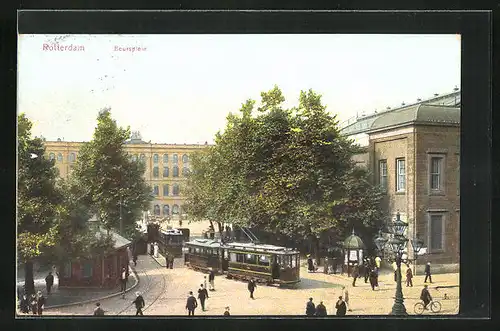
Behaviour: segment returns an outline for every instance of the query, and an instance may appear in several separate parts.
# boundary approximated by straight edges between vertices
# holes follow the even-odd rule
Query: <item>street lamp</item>
[[[393,304],[391,315],[398,315],[403,316],[407,315],[406,309],[403,303],[404,301],[401,282],[402,282],[401,265],[404,247],[409,240],[403,235],[408,225],[406,222],[401,221],[399,211],[396,216],[396,220],[392,224],[392,238],[389,240],[385,239],[380,235],[375,239],[375,243],[380,250],[384,249],[385,244],[389,244],[391,251],[395,254],[397,267],[396,271],[397,277],[397,285],[394,306]]]

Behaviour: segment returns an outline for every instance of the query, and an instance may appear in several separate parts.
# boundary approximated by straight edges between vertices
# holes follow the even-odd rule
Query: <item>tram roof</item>
[[[278,254],[298,254],[299,252],[291,248],[266,244],[244,243],[239,243],[232,242],[225,244],[231,249],[236,249],[249,251],[272,252]]]
[[[221,242],[219,241],[208,239],[195,239],[190,241],[185,243],[185,244],[190,245],[206,247],[215,248],[221,247]]]
[[[159,231],[163,234],[172,235],[183,235],[182,231],[178,229],[169,229],[165,230],[163,230]]]

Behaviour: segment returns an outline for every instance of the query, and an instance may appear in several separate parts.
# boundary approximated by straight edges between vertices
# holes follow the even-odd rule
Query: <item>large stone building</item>
[[[386,193],[384,206],[393,219],[399,211],[402,220],[409,223],[407,236],[411,239],[417,236],[424,241],[424,254],[417,259],[420,266],[429,261],[441,269],[457,269],[459,261],[459,242],[460,202],[459,178],[460,156],[460,92],[456,90],[451,93],[400,107],[361,118],[343,128],[343,133],[349,136],[361,145],[367,147],[367,152],[356,156],[357,164],[366,166],[372,172],[374,182],[382,187]],[[409,244],[409,256],[413,258],[412,248]]]
[[[152,191],[155,198],[151,205],[150,211],[152,215],[168,218],[170,217],[177,218],[181,217],[182,213],[182,209],[185,199],[182,195],[182,185],[185,180],[185,176],[190,167],[190,158],[191,154],[208,146],[207,144],[202,145],[194,144],[159,144],[143,141],[138,133],[134,133],[131,138],[125,145],[125,150],[130,154],[132,158],[143,160],[146,164],[146,170],[144,175],[147,183],[151,186]],[[69,142],[57,140],[59,141],[46,141],[45,144],[47,157],[51,159],[55,159],[55,164],[59,171],[59,175],[64,178],[68,176],[78,156],[79,149],[84,142]]]

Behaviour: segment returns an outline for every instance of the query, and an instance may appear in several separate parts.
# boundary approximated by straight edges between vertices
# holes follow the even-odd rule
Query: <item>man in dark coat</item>
[[[200,289],[198,289],[198,298],[200,301],[202,308],[203,311],[205,311],[205,300],[209,298],[208,293],[206,289],[207,288],[204,288],[203,284],[200,284]]]
[[[210,291],[215,291],[214,284],[215,273],[214,273],[213,269],[210,269],[209,277],[209,281]]]
[[[47,294],[49,294],[50,296],[52,285],[53,287],[54,279],[54,275],[53,277],[52,272],[49,272],[45,279],[46,284]]]
[[[413,287],[412,281],[413,275],[411,268],[408,266],[407,265],[406,278],[406,286],[409,287]]]
[[[428,278],[431,284],[432,283],[431,270],[430,266],[430,262],[428,262],[425,267],[425,276],[424,283],[428,282],[427,281]]]
[[[369,276],[370,272],[370,267],[368,259],[365,259],[363,263],[363,270],[364,282],[367,283],[368,281]]]
[[[359,269],[357,265],[353,267],[352,275],[353,279],[352,286],[355,287],[355,285],[356,281],[359,276]]]
[[[427,305],[432,301],[432,298],[428,290],[428,286],[426,285],[424,285],[424,287],[421,292],[420,299],[423,300],[424,304],[424,309],[427,309]]]
[[[186,305],[186,309],[188,310],[188,316],[194,316],[194,312],[198,305],[197,302],[196,298],[193,296],[193,292],[191,291],[190,290]]]
[[[320,304],[317,305],[316,310],[316,316],[327,316],[327,311],[325,305],[324,306],[323,301],[321,301]]]
[[[174,256],[173,254],[169,252],[168,254],[169,266],[170,269],[173,269],[174,260]]]
[[[311,256],[309,255],[307,256],[308,272],[314,272],[315,270],[313,260]]]
[[[136,252],[134,250],[133,256],[133,260],[134,266],[137,266],[137,262],[138,256]]]
[[[28,296],[25,294],[23,294],[20,300],[20,308],[21,312],[26,314],[29,313],[29,303]]]
[[[125,296],[126,286],[128,278],[127,271],[125,267],[122,267],[122,271],[121,271],[119,280],[120,282],[120,286],[121,286],[120,290],[122,293],[122,297],[124,298]]]
[[[230,316],[229,307],[230,306],[226,307],[225,308],[224,316]]]
[[[310,317],[314,316],[316,312],[316,308],[314,303],[313,302],[313,298],[309,298],[309,300],[306,305],[306,316]]]
[[[96,304],[96,308],[94,309],[93,316],[104,316],[105,312],[104,311],[100,306],[100,304],[98,301]]]
[[[136,292],[136,297],[134,301],[131,303],[135,304],[136,308],[136,316],[139,315],[143,316],[142,308],[143,309],[145,305],[144,299],[140,293],[141,292]]]
[[[250,279],[248,283],[248,289],[250,293],[250,298],[255,299],[253,295],[254,291],[257,286],[254,280],[252,279]]]
[[[337,312],[336,310],[336,315],[339,316],[345,316],[346,314],[347,307],[345,303],[342,299],[342,296],[339,296],[339,300],[337,301],[336,306],[335,305]]]
[[[30,295],[29,302],[29,303],[31,310],[33,314],[33,315],[37,315],[38,309],[37,304],[38,306],[38,299],[36,294],[34,293]]]
[[[38,291],[37,304],[37,313],[38,315],[42,315],[42,314],[46,300],[41,291]]]
[[[374,269],[373,268],[370,272],[369,277],[371,287],[373,291],[374,291],[377,284],[376,275],[376,273]]]

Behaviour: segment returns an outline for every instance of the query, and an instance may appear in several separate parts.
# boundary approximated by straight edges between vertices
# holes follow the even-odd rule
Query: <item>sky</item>
[[[271,90],[275,84],[284,92],[286,108],[297,105],[300,91],[311,89],[322,95],[322,101],[341,123],[354,116],[413,102],[418,98],[430,98],[435,93],[444,94],[452,91],[455,86],[460,87],[461,38],[456,35],[380,35],[290,34],[281,35],[19,35],[18,52],[18,113],[25,113],[34,123],[32,135],[44,137],[48,140],[85,141],[91,140],[99,110],[108,106],[119,125],[141,133],[143,140],[155,143],[212,143],[216,132],[224,129],[228,112],[236,113],[247,98],[260,102],[260,92]],[[70,51],[69,47],[76,47],[79,51]]]

